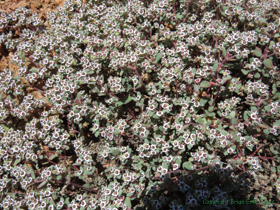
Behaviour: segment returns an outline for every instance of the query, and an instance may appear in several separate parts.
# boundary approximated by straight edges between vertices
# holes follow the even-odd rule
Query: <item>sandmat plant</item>
[[[173,209],[208,209],[223,208],[230,209],[252,206],[256,209],[278,209],[280,196],[279,135],[279,97],[280,17],[278,1],[236,0],[163,0],[139,1],[67,0],[55,12],[48,12],[45,20],[25,7],[9,13],[0,10],[1,48],[8,52],[15,69],[5,68],[0,71],[0,162],[0,204],[3,209]]]

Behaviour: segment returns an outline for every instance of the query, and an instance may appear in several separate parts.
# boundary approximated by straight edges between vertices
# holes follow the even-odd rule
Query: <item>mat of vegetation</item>
[[[20,1],[20,7],[13,6],[9,11],[4,5],[13,5],[7,1],[3,3],[0,12],[0,168],[0,206],[4,209],[99,209],[103,210],[134,209],[169,209],[176,210],[199,209],[280,209],[280,167],[279,163],[280,101],[280,2],[276,0],[266,1],[248,0],[131,0],[127,1],[95,0],[36,1]]]

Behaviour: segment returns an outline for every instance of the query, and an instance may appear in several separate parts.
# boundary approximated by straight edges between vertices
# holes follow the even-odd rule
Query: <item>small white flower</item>
[[[163,168],[161,172],[162,174],[163,175],[164,175],[168,173],[168,170],[164,168],[164,170]]]
[[[251,114],[251,118],[253,119],[257,119],[257,112],[256,111],[252,111]]]
[[[105,195],[110,195],[111,194],[111,190],[107,189],[105,191]]]
[[[185,148],[185,145],[184,144],[180,144],[179,147],[180,151],[181,150]]]
[[[120,173],[121,172],[117,169],[115,169],[114,174],[116,176],[118,176]]]
[[[121,152],[124,152],[128,149],[126,147],[122,147],[121,150]]]
[[[156,115],[157,113],[157,116],[161,117],[163,114],[163,112],[161,111],[157,111]]]
[[[102,157],[106,158],[108,156],[108,152],[107,151],[103,151],[102,156]]]
[[[177,170],[179,167],[179,165],[177,164],[173,164],[173,170]]]
[[[127,152],[123,154],[123,157],[126,159],[128,159],[130,156],[131,155]]]
[[[154,144],[151,145],[151,150],[154,150],[152,151],[156,150],[157,146]]]

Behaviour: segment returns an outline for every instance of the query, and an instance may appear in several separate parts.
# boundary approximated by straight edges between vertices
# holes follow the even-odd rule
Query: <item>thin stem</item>
[[[148,92],[144,83],[143,82],[142,78],[139,74],[137,70],[137,69],[136,65],[135,67],[131,66],[127,66],[132,69],[133,69],[138,76],[141,82],[141,83],[144,87],[147,92]]]
[[[28,195],[27,194],[19,191],[12,192],[13,194],[16,193],[24,195]],[[11,193],[6,193],[9,194]]]
[[[67,126],[68,132],[70,130],[69,123],[69,118],[67,118]]]
[[[250,157],[254,157],[252,156],[264,145],[260,145],[250,156]]]
[[[70,182],[69,184],[71,184],[71,185],[86,189],[93,192],[97,193],[99,191],[93,190],[93,189],[82,186],[81,185]],[[57,180],[56,181],[56,182],[64,184],[65,184],[67,183]]]
[[[129,111],[132,115],[134,119],[135,121],[136,119],[136,118],[134,114],[133,113],[129,107],[128,109]]]
[[[196,17],[197,16],[200,9],[201,3],[199,3],[196,13]]]
[[[175,79],[176,87],[176,97],[178,101],[178,89],[177,88],[178,84],[177,79]]]
[[[276,197],[279,201],[280,199],[280,198],[277,198],[278,197],[274,194],[265,189],[263,186],[260,187],[268,193]]]
[[[211,106],[213,106],[214,105],[218,95],[220,91],[220,87],[217,93]]]
[[[74,165],[72,166],[79,171],[80,171],[80,169]]]
[[[70,129],[72,130],[68,130],[71,132],[72,131],[74,133],[82,133],[80,131],[74,130]]]
[[[112,92],[107,92],[106,89],[105,90],[108,95],[112,95],[113,96],[119,100],[119,97],[115,96]],[[104,88],[104,87],[99,79],[98,81],[97,81],[100,86]]]
[[[190,4],[188,3],[190,3],[189,0],[187,2],[187,6],[186,15],[183,20],[184,23],[186,23],[186,19],[188,15],[188,12]]]
[[[32,86],[33,85],[29,85],[30,87],[34,89],[43,93],[45,93],[45,91],[44,91]]]
[[[266,56],[266,58],[274,55],[278,53],[275,52],[271,54]]]
[[[219,20],[219,18],[216,6],[214,0],[213,0],[213,4],[216,12],[216,20]]]
[[[50,160],[48,160],[49,162],[55,165],[58,165],[56,163]]]
[[[265,160],[268,159],[270,159],[276,161],[278,161],[276,159],[269,157],[255,156],[253,157],[257,157]]]

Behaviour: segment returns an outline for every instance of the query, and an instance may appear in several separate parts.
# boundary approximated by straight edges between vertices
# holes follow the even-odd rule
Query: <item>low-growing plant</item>
[[[67,0],[56,11],[46,13],[46,18],[25,8],[17,9],[10,13],[0,10],[1,50],[9,52],[10,65],[0,71],[0,155],[1,159],[0,174],[1,206],[5,209],[189,209],[203,208],[208,209],[237,207],[242,204],[251,205],[256,209],[278,207],[280,196],[278,137],[280,123],[279,96],[280,19],[278,10],[280,6],[279,1],[234,0],[230,1],[212,0],[108,1],[98,0],[78,1]],[[259,193],[254,194],[252,188]]]

